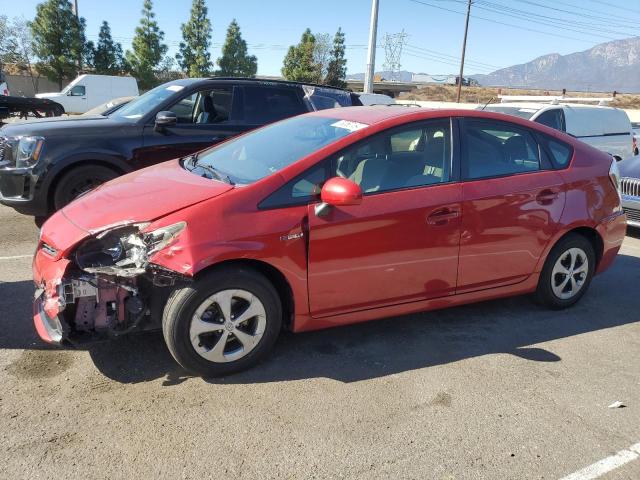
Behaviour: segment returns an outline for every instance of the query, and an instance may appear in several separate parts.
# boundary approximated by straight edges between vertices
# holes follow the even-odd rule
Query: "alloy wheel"
[[[551,278],[553,293],[559,298],[563,300],[567,300],[575,296],[583,287],[588,277],[589,271],[589,263],[587,255],[581,248],[574,247],[567,250],[559,256],[553,268]]]
[[[196,310],[191,321],[189,337],[194,350],[202,357],[211,362],[218,363],[225,363],[235,361],[245,356],[257,346],[264,334],[266,325],[266,312],[263,304],[256,296],[245,290],[235,289],[217,292],[206,299]]]

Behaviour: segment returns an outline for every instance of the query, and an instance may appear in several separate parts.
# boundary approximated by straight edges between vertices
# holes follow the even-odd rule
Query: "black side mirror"
[[[157,113],[155,120],[155,131],[162,131],[166,127],[173,126],[177,124],[177,117],[175,113],[171,111],[161,111]]]

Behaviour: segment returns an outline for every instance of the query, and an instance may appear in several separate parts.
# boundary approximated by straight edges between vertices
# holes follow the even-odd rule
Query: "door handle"
[[[435,211],[430,214],[427,218],[427,223],[431,225],[435,225],[439,226],[447,224],[451,220],[460,216],[460,212],[457,210],[447,208],[443,208]]]
[[[216,136],[212,138],[211,141],[215,143],[223,141],[227,139],[229,137],[225,136]]]
[[[545,189],[538,193],[536,200],[539,204],[544,205],[548,205],[552,203],[557,199],[559,195],[557,191],[550,189]]]

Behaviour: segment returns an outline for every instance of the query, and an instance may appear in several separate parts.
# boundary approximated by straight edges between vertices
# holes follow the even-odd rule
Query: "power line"
[[[592,32],[597,32],[617,34],[624,34],[631,37],[634,34],[622,32],[619,30],[610,30],[591,23],[578,22],[566,19],[559,19],[545,15],[530,12],[486,1],[477,1],[478,9],[484,10],[493,13],[531,22],[541,25],[556,27],[585,35],[595,36],[611,40],[619,38]]]
[[[593,40],[589,40],[541,30],[534,29],[520,25],[513,24],[484,17],[476,15],[471,15],[472,18],[492,23],[528,31],[554,37],[567,39],[586,43],[593,44]],[[437,5],[434,5],[421,0],[409,0],[410,2],[421,4],[421,5],[445,11],[459,15],[465,15],[465,13]]]
[[[415,50],[424,55],[441,57],[447,60],[454,60],[457,62],[459,58],[458,56],[451,55],[417,46],[408,44],[406,47]],[[466,60],[467,63],[489,68],[494,69],[498,69],[502,68],[502,67],[475,60]]]
[[[632,13],[640,14],[640,10],[630,9],[626,7],[621,7],[618,5],[612,4],[607,2],[595,0],[588,0],[594,3],[601,4],[609,7],[627,11],[628,12],[634,12]]]

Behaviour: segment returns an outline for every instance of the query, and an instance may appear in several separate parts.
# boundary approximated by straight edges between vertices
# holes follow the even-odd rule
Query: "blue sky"
[[[469,61],[466,73],[486,73],[500,67],[525,62],[547,53],[565,54],[586,49],[601,42],[640,34],[640,0],[475,0],[470,23],[467,57]],[[317,2],[289,0],[207,0],[213,27],[213,59],[218,57],[228,24],[235,17],[238,21],[251,53],[258,57],[258,74],[278,76],[287,46],[298,42],[302,32],[307,26],[314,32],[333,34],[340,25],[346,34],[348,73],[364,72],[371,0],[322,0]],[[401,58],[402,68],[410,71],[439,74],[456,72],[464,25],[465,0],[380,0],[378,39],[379,46],[385,33],[397,33],[403,29],[408,35],[406,47]],[[111,26],[113,37],[128,49],[140,16],[142,0],[78,0],[80,14],[87,20],[87,37],[95,41],[102,20],[107,20]],[[191,0],[154,0],[154,9],[171,54],[175,54],[181,37],[180,24],[188,20]],[[0,14],[33,18],[38,0],[0,0]],[[377,70],[381,70],[384,62],[384,48],[378,47],[376,59]]]

